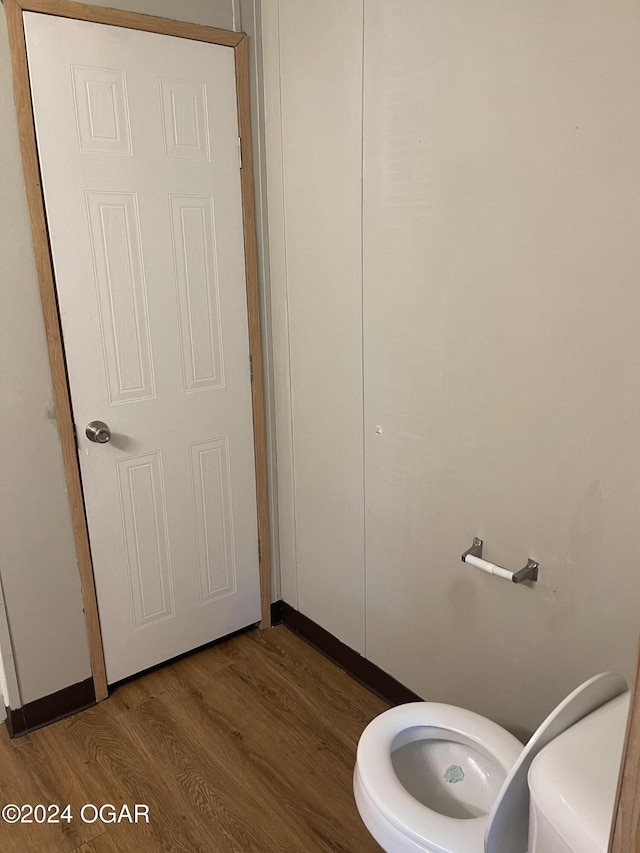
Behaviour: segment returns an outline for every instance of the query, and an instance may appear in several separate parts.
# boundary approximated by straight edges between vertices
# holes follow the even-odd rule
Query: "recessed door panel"
[[[217,255],[215,239],[213,199],[209,197],[186,196],[171,196],[171,218],[176,270],[176,281],[179,305],[185,391],[191,391],[219,387],[224,384],[222,343]]]

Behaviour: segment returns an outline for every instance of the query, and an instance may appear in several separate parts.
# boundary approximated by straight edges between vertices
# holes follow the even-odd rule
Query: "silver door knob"
[[[111,432],[109,426],[105,423],[99,420],[95,420],[87,424],[85,431],[87,438],[92,441],[98,443],[107,443],[111,438]]]

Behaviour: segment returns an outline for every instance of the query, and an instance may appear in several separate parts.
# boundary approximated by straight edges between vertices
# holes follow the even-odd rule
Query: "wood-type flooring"
[[[0,726],[0,804],[70,806],[71,820],[47,824],[9,824],[0,820],[0,852],[11,853],[144,853],[151,851],[218,853],[373,853],[380,850],[360,821],[352,796],[352,775],[358,738],[364,726],[387,706],[283,625],[263,631],[251,630],[118,686],[107,700],[88,710],[13,741]],[[148,805],[150,821],[109,823],[111,809],[104,812],[105,821],[82,822],[81,811],[92,820],[97,805],[112,804],[117,815],[124,803],[134,815],[134,804]]]

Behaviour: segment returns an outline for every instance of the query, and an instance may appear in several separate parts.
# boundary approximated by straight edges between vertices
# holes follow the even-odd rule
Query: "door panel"
[[[28,58],[44,193],[64,339],[108,679],[110,683],[259,620],[260,610],[255,479],[234,54],[232,48],[34,13],[24,13]],[[101,446],[85,438],[85,425],[96,418],[110,424],[112,440]]]
[[[85,191],[90,242],[98,301],[99,323],[103,348],[105,375],[111,403],[137,400],[155,397],[149,334],[148,311],[140,241],[140,229],[137,197],[135,193],[112,193]]]
[[[215,263],[217,252],[214,244],[213,201],[211,196],[181,196],[172,195],[170,199],[172,236],[176,263],[176,282],[178,295],[183,366],[184,388],[186,392],[224,386],[219,284]]]

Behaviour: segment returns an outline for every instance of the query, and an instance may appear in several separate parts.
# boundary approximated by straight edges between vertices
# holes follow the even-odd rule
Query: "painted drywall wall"
[[[273,297],[274,355],[281,404],[277,426],[279,498],[281,518],[281,568],[283,596],[354,649],[364,651],[364,583],[361,282],[360,222],[361,194],[361,145],[362,3],[355,0],[303,3],[292,0],[262,3],[267,107],[267,155],[272,180],[268,180]],[[293,399],[293,431],[290,425],[289,399]],[[295,457],[295,479],[286,461]]]
[[[6,717],[5,708],[18,709],[22,703],[17,679],[17,675],[9,626],[1,580],[0,578],[0,689],[2,701],[0,709],[0,719],[4,721]]]
[[[0,159],[1,212],[0,245],[2,272],[0,279],[0,420],[3,426],[0,447],[0,568],[22,701],[29,702],[86,678],[91,674],[77,568],[67,502],[58,436],[53,411],[51,385],[26,206],[12,90],[5,18],[3,13],[0,17],[0,145],[3,153]]]
[[[268,5],[271,56],[265,56],[267,86],[278,68],[280,116],[267,125],[272,254],[274,328],[286,329],[290,357],[275,366],[280,419],[291,418],[290,436],[278,435],[279,472],[292,483],[290,512],[281,516],[281,539],[293,542],[293,559],[283,564],[282,592],[298,589],[298,608],[343,638],[361,630],[366,607],[366,656],[425,698],[468,706],[523,735],[578,682],[605,668],[632,674],[638,628],[635,532],[640,493],[640,401],[635,393],[640,359],[639,232],[640,126],[636,105],[640,76],[640,7],[632,0],[569,2],[386,0],[344,3],[328,14],[324,2],[275,1]],[[537,586],[516,586],[464,566],[459,559],[475,535],[484,538],[486,558],[516,570],[531,556],[542,565]],[[336,553],[357,551],[365,529],[365,580],[345,613],[345,591],[333,572]],[[343,492],[354,466],[328,465],[328,459],[353,457],[360,435],[365,446],[364,493]],[[336,406],[337,388],[359,398],[358,370],[363,369],[364,408]],[[351,519],[340,538],[324,521],[330,495],[333,516]],[[363,253],[362,277],[344,261]],[[356,155],[358,123],[362,122],[362,156]],[[362,205],[353,184],[363,171]],[[337,416],[341,430],[319,428]]]
[[[7,642],[8,636],[8,627],[6,617],[6,612],[0,584],[0,701],[0,723],[6,719],[6,710],[10,705],[9,687],[7,683],[5,658],[10,647],[10,642]]]
[[[6,718],[6,709],[9,703],[8,694],[8,690],[6,682],[4,665],[2,655],[2,651],[0,648],[0,697],[3,701],[0,705],[0,722],[3,722]]]
[[[90,676],[87,640],[58,437],[52,413],[52,393],[29,229],[13,101],[5,17],[0,15],[0,182],[0,256],[3,265],[0,280],[0,418],[2,425],[0,496],[0,566],[22,703],[32,701]],[[102,0],[97,4],[231,29],[238,25],[239,4],[230,0]]]

